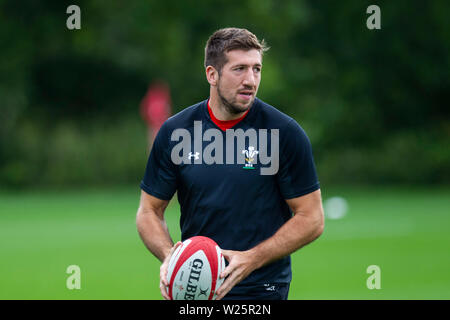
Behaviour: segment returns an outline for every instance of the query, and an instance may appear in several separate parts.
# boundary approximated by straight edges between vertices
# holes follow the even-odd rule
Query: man
[[[174,246],[164,219],[164,211],[176,190],[181,210],[180,224],[183,240],[198,235],[210,237],[218,243],[228,264],[220,276],[226,279],[217,291],[217,299],[287,299],[291,275],[290,254],[314,240],[322,234],[324,223],[321,196],[309,140],[300,126],[291,118],[256,97],[261,78],[263,52],[267,50],[264,43],[259,41],[254,34],[245,29],[227,28],[216,31],[209,39],[205,49],[206,78],[210,85],[209,99],[189,107],[167,120],[161,128],[155,141],[141,186],[141,201],[137,216],[137,228],[144,243],[153,254],[163,262],[160,269],[160,287],[162,296],[167,299],[167,267],[171,254],[180,243]]]

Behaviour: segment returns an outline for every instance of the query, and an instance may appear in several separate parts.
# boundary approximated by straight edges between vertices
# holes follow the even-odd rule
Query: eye
[[[262,72],[261,71],[261,67],[254,67],[254,71],[258,73]]]

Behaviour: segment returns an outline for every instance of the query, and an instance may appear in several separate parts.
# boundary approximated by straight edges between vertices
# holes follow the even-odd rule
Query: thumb
[[[230,262],[232,255],[233,251],[231,250],[227,250],[221,249],[221,252],[225,259],[229,262]]]
[[[228,262],[228,266],[224,269],[220,275],[220,278],[225,278],[233,271],[235,267],[231,264],[231,260],[233,256],[234,251],[230,250],[222,250],[222,254]]]
[[[173,246],[172,250],[173,249],[174,252],[179,246],[183,244],[181,241],[179,241]]]
[[[178,241],[175,245],[173,245],[169,252],[169,253],[166,257],[167,262],[168,262],[174,253],[177,249],[179,247],[182,245],[182,242]]]

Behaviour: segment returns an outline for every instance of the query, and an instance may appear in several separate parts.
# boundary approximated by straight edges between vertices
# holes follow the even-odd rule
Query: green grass
[[[18,193],[0,192],[0,299],[161,299],[158,287],[160,262],[145,249],[136,231],[135,218],[140,192],[137,187],[105,190],[51,191],[22,192]],[[450,299],[450,192],[449,188],[431,189],[405,188],[334,188],[323,190],[323,197],[342,196],[348,201],[349,210],[346,216],[338,220],[327,220],[324,234],[316,241],[293,254],[293,279],[289,299]],[[166,214],[170,231],[175,241],[180,239],[178,220],[179,212],[177,201],[173,199]],[[68,290],[66,286],[66,267],[74,264],[81,267],[81,290]],[[381,270],[381,290],[369,290],[366,286],[367,275],[366,270],[369,265],[378,265]]]

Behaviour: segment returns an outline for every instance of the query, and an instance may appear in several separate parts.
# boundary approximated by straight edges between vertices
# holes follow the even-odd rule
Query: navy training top
[[[162,200],[170,200],[176,191],[181,210],[180,225],[183,240],[198,235],[210,237],[223,249],[243,251],[251,248],[270,237],[291,217],[292,213],[285,200],[305,195],[319,189],[319,184],[314,163],[310,141],[304,131],[295,120],[257,98],[256,98],[246,117],[225,133],[212,121],[207,109],[207,100],[189,107],[169,118],[160,129],[153,145],[141,185],[143,191]],[[235,287],[271,283],[287,283],[291,281],[291,258],[287,256],[256,270]]]

